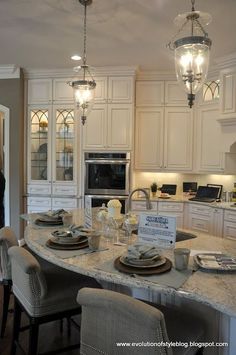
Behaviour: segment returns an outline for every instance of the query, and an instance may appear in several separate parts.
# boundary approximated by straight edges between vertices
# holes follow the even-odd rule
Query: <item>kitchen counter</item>
[[[179,195],[174,195],[174,196],[167,199],[164,199],[157,196],[158,197],[150,197],[150,201],[153,202],[173,202],[180,203],[197,204],[197,205],[201,204],[205,206],[208,206],[216,208],[226,209],[235,210],[236,212],[236,205],[234,205],[234,202],[214,202],[210,203],[195,201],[189,201],[189,198],[192,198]],[[133,196],[132,201],[146,201],[144,197],[134,197]]]
[[[57,256],[48,248],[44,244],[55,228],[40,228],[31,223],[26,227],[25,234],[25,240],[30,249],[45,259],[60,266],[73,271],[96,278],[98,280],[105,281],[112,284],[122,285],[132,289],[146,290],[150,294],[150,298],[152,298],[151,294],[160,293],[168,296],[175,295],[181,298],[195,301],[213,308],[231,317],[236,317],[236,273],[229,273],[225,274],[205,272],[198,270],[192,274],[184,284],[177,290],[173,288],[134,278],[122,273],[115,273],[99,270],[99,266],[108,260],[112,261],[126,251],[126,246],[119,246],[111,245],[108,250],[63,259]],[[218,251],[236,256],[236,242],[227,239],[219,238],[202,233],[193,231],[197,238],[177,243],[176,247],[185,247],[193,250]],[[74,212],[74,221],[79,224],[83,223],[83,210],[78,210]],[[173,251],[166,251],[165,255],[173,261]]]

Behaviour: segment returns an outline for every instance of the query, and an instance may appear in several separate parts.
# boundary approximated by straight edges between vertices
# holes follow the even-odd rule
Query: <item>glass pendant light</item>
[[[187,29],[190,30],[190,37],[189,35],[174,41],[173,40],[168,44],[169,48],[175,50],[175,67],[177,79],[188,95],[188,103],[191,109],[196,94],[202,86],[207,76],[209,63],[210,51],[212,41],[208,37],[207,33],[203,27],[211,22],[211,15],[197,11],[194,9],[195,0],[191,0],[192,6],[191,12],[183,14],[177,16],[174,22],[180,27],[179,31],[174,37],[174,39],[183,31]]]
[[[93,0],[78,0],[84,7],[84,44],[83,61],[83,65],[73,68],[77,72],[82,76],[78,77],[73,81],[69,83],[73,87],[74,97],[75,103],[80,115],[83,126],[85,122],[88,115],[92,109],[94,103],[96,83],[91,74],[89,67],[86,62],[87,58],[86,49],[86,30],[87,6],[91,4]]]

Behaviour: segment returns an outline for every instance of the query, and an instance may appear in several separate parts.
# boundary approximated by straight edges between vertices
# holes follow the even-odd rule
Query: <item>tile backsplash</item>
[[[183,182],[196,182],[200,185],[205,185],[209,183],[214,184],[219,184],[223,185],[223,191],[232,191],[234,184],[236,181],[236,175],[221,175],[211,174],[207,175],[199,174],[190,174],[168,173],[159,173],[143,172],[139,172],[135,171],[133,174],[133,188],[142,187],[149,187],[154,181],[157,182],[158,187],[160,187],[164,184],[177,184],[177,190],[176,194],[182,194],[183,190]]]

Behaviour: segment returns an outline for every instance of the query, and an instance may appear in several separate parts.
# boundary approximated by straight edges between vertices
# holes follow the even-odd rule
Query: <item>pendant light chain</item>
[[[192,6],[192,11],[195,11],[195,6],[194,8],[195,2],[195,0],[191,0]]]
[[[83,60],[83,64],[86,65],[86,39],[87,33],[86,33],[87,17],[87,5],[85,1],[84,10],[84,45]]]

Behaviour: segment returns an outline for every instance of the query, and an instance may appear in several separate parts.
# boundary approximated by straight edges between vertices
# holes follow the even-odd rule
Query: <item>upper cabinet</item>
[[[108,76],[105,81],[104,77],[99,83],[99,77],[95,79],[97,84],[95,104],[85,124],[82,128],[82,146],[84,150],[106,150],[108,149],[113,151],[132,150],[133,132],[133,111],[134,89],[134,78],[129,76]],[[105,97],[102,95],[108,95]]]
[[[73,169],[76,152],[76,126],[74,116],[74,111],[73,107],[67,106],[47,107],[45,106],[37,107],[30,106],[28,116],[28,148],[29,146],[28,155],[28,183],[61,183],[75,182],[76,178],[76,169]]]
[[[136,107],[143,106],[163,106],[164,104],[164,95],[165,91],[164,86],[164,81],[137,81],[136,84]]]
[[[214,104],[210,105],[203,105],[198,108],[197,131],[197,170],[201,172],[215,172],[222,173],[224,170],[224,153],[222,152],[221,145],[222,135],[221,126],[218,120],[219,116],[219,108],[218,104]]]
[[[52,80],[50,79],[32,79],[28,80],[28,104],[42,104],[51,103],[52,101]]]
[[[235,118],[236,112],[236,68],[232,68],[230,69],[226,69],[221,71],[220,78],[221,86],[220,105],[220,109],[221,117],[224,118]]]
[[[135,132],[135,168],[147,170],[184,171],[191,171],[193,158],[193,111],[187,107],[186,95],[179,89],[179,84],[175,81],[148,81],[142,80],[136,82],[136,111]]]
[[[160,108],[138,108],[136,111],[136,117],[135,156],[135,169],[154,170],[177,171],[188,171],[192,170],[193,138],[193,113],[190,109],[181,107],[171,108]]]
[[[187,100],[185,92],[181,90],[179,85],[177,81],[169,81],[147,80],[141,80],[136,82],[136,107],[145,106],[153,107],[154,106],[187,106]]]

